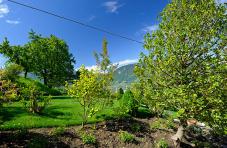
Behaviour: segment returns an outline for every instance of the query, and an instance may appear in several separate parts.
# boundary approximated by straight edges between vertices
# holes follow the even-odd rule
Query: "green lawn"
[[[82,119],[80,115],[82,113],[82,109],[79,103],[72,99],[68,97],[54,97],[49,106],[44,111],[42,115],[35,115],[28,112],[24,109],[22,103],[18,102],[10,104],[4,104],[3,108],[0,112],[0,129],[3,130],[15,129],[26,128],[32,128],[49,127],[60,126],[79,125],[82,123]],[[89,119],[89,123],[92,123],[104,120],[107,118],[109,118],[113,117],[113,111],[109,108],[110,109],[105,109],[101,111],[95,116],[94,117]]]

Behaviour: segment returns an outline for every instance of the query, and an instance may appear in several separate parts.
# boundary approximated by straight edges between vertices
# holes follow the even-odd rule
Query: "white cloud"
[[[126,65],[133,64],[138,62],[138,59],[125,59],[127,60],[123,60],[118,62],[113,63],[114,65],[118,65],[118,67],[121,67]],[[86,69],[90,70],[89,71],[93,70],[97,71],[95,70],[99,70],[98,69],[97,65],[93,65],[91,66],[86,66]]]
[[[6,20],[6,23],[16,25],[20,23],[20,21],[14,20]]]
[[[95,15],[91,15],[88,19],[87,21],[89,22],[93,21],[96,17]]]
[[[106,8],[107,12],[113,13],[117,13],[119,8],[123,6],[123,4],[119,4],[118,1],[110,1],[103,3],[103,6]]]
[[[7,5],[6,4],[2,4],[2,1],[0,1],[0,18],[4,17],[5,15],[9,13],[9,9]]]
[[[157,25],[150,25],[152,26],[147,26],[142,29],[143,32],[151,32],[155,31],[160,27]]]
[[[97,70],[98,69],[97,65],[93,65],[91,66],[86,66],[86,70],[87,68],[90,72],[92,70]]]
[[[138,62],[138,59],[128,59],[114,63],[115,66],[117,63],[118,67],[124,66],[129,64],[133,64]]]

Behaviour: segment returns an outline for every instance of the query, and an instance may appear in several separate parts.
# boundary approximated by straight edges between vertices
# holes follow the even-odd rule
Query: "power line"
[[[52,16],[68,21],[75,23],[88,28],[102,32],[103,32],[110,35],[117,37],[118,37],[131,41],[141,44],[145,44],[142,42],[129,37],[125,36],[109,31],[95,26],[89,25],[85,23],[69,18],[53,13],[52,12],[37,8],[26,4],[22,3],[12,0],[7,0],[10,2],[24,7],[32,9],[36,11],[38,11]]]

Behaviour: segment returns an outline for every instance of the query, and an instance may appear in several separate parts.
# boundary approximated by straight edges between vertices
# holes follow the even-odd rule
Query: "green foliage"
[[[157,119],[150,124],[150,128],[154,130],[157,129],[172,129],[176,126],[175,125],[172,120],[161,118],[159,118]]]
[[[70,87],[67,83],[66,85],[67,91],[68,89],[68,94],[72,96],[74,98],[80,103],[83,108],[83,112],[82,116],[83,120],[83,125],[87,123],[88,117],[92,117],[94,115],[100,110],[102,109],[107,102],[108,101],[107,99],[109,96],[110,91],[109,91],[107,83],[108,82],[100,78],[98,74],[92,71],[88,71],[83,65],[80,69],[80,77],[78,80],[74,80],[73,84]]]
[[[22,72],[23,68],[19,65],[15,64],[8,64],[5,69],[1,70],[0,75],[0,80],[9,80],[15,82],[15,80],[20,76],[18,75]]]
[[[0,80],[0,107],[4,102],[8,102],[13,101],[17,99],[18,99],[18,89],[16,85],[9,80]]]
[[[94,136],[92,133],[88,133],[84,132],[81,137],[82,140],[84,144],[95,144],[96,142],[95,134]]]
[[[65,93],[64,87],[62,91],[62,89],[54,88],[50,88],[45,85],[42,83],[40,81],[27,78],[19,77],[16,81],[17,85],[21,88],[25,88],[23,87],[27,88],[32,85],[36,85],[36,89],[41,92],[43,92],[43,95],[47,96],[49,95],[54,96],[58,96],[63,94],[61,93]]]
[[[141,128],[140,124],[136,123],[133,123],[130,127],[133,132],[138,132],[142,129]]]
[[[126,131],[120,131],[119,134],[119,139],[123,142],[130,142],[128,143],[135,141],[135,136],[134,135],[129,133]]]
[[[65,127],[58,127],[54,129],[50,134],[54,136],[58,136],[62,135],[65,131],[66,130]]]
[[[20,65],[24,68],[25,76],[26,77],[28,72],[32,72],[38,76],[43,79],[45,85],[49,87],[58,86],[62,86],[65,81],[71,80],[74,76],[73,71],[74,73],[74,65],[75,61],[73,57],[69,52],[69,48],[65,41],[62,40],[53,35],[49,37],[43,37],[37,34],[32,30],[29,35],[30,42],[22,46],[11,46],[8,40],[6,38],[0,46],[0,53],[9,58],[9,61]]]
[[[189,118],[194,118],[203,122],[207,122],[217,131],[222,131],[227,122],[226,116],[227,110],[226,94],[227,90],[226,76],[227,72],[226,60],[226,37],[225,33],[226,23],[225,14],[226,10],[223,5],[217,5],[214,0],[202,1],[173,0],[163,11],[161,14],[161,22],[158,30],[145,36],[145,43],[144,47],[148,50],[148,54],[141,54],[141,57],[135,69],[135,72],[139,79],[144,99],[145,99],[151,110],[155,111],[158,115],[162,114],[164,110],[170,108],[174,110],[183,112],[180,117],[183,124]]]
[[[160,139],[156,144],[156,148],[168,148],[168,144],[164,139]]]
[[[25,88],[23,88],[22,92],[21,90],[22,96],[22,103],[24,104],[25,108],[27,108],[30,112],[35,113],[40,113],[46,108],[49,103],[51,99],[51,96],[45,97],[44,95],[43,97],[43,92],[41,92],[38,90],[36,85],[34,84],[31,85],[29,87]]]
[[[109,57],[107,47],[107,42],[105,39],[103,42],[103,49],[101,54],[100,52],[101,60],[99,56],[95,51],[94,55],[96,59],[97,65],[97,69],[95,70],[89,71],[83,66],[80,68],[79,73],[79,79],[73,81],[73,83],[70,87],[67,83],[66,85],[66,89],[67,87],[68,94],[75,98],[76,98],[83,108],[83,112],[82,116],[83,120],[83,125],[87,123],[88,117],[92,117],[94,115],[106,105],[108,105],[111,101],[113,97],[111,97],[110,87],[112,83],[112,78],[114,67],[109,59]]]
[[[115,110],[117,111],[117,114],[121,115],[125,115],[127,114],[135,116],[137,114],[139,105],[138,101],[135,99],[131,91],[129,90],[127,90],[123,95],[121,99],[119,100],[119,104],[116,108]]]

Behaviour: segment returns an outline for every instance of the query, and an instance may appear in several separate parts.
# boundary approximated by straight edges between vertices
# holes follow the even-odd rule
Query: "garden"
[[[0,45],[0,53],[7,57],[8,61],[4,68],[0,69],[0,147],[29,147],[33,148],[50,147],[142,147],[146,148],[155,147],[159,148],[176,147],[227,147],[227,68],[226,31],[226,7],[221,4],[217,5],[214,0],[197,1],[174,0],[160,13],[161,21],[157,30],[151,33],[147,33],[144,38],[144,47],[147,51],[140,54],[138,63],[136,63],[133,71],[137,79],[125,89],[120,88],[113,90],[114,74],[119,65],[111,63],[108,47],[108,42],[104,37],[101,52],[94,52],[94,57],[96,61],[96,69],[89,70],[83,65],[75,71],[74,65],[76,61],[74,57],[69,51],[69,47],[65,41],[53,35],[45,37],[31,30],[28,35],[29,41],[23,45],[12,45],[6,37]],[[34,77],[28,77],[29,73]]]

